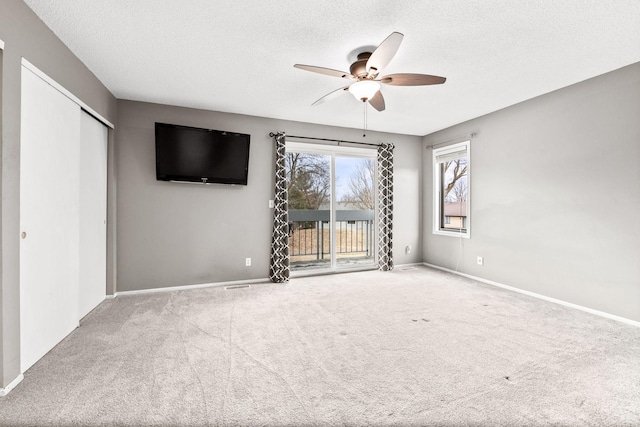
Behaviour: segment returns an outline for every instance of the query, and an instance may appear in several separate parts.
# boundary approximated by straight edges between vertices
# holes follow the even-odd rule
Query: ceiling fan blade
[[[378,91],[377,91],[375,95],[368,101],[370,105],[378,111],[384,111],[385,109],[385,103],[384,98],[380,90]]]
[[[376,49],[369,58],[366,65],[366,69],[369,76],[376,75],[385,67],[387,66],[396,53],[404,37],[400,32],[394,32],[386,38]]]
[[[447,78],[443,77],[421,74],[399,73],[397,74],[393,74],[382,77],[379,81],[382,83],[389,85],[406,86],[413,86],[428,85],[441,84],[445,82]]]
[[[318,73],[337,77],[350,79],[354,79],[354,76],[347,72],[327,68],[308,65],[299,64],[295,64],[294,67],[300,69],[304,70]]]
[[[347,86],[333,91],[322,97],[313,103],[312,106],[318,105],[331,100],[338,97],[340,95],[348,92],[349,86]]]

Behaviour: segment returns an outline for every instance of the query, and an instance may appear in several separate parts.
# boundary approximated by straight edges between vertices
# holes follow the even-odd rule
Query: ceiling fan
[[[381,84],[400,86],[415,86],[441,84],[447,81],[445,77],[422,74],[403,73],[391,74],[378,78],[380,71],[387,66],[396,53],[403,39],[404,35],[398,32],[393,32],[372,52],[363,52],[357,55],[357,60],[350,65],[350,72],[346,72],[327,68],[300,64],[294,64],[295,68],[355,81],[348,85],[331,92],[317,100],[311,105],[318,105],[335,98],[344,93],[349,92],[353,94],[355,98],[363,102],[367,102],[377,110],[381,111],[385,110],[385,100],[380,90]]]

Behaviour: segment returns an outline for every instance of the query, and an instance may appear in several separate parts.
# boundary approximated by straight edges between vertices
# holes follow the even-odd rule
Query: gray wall
[[[272,131],[282,131],[295,135],[362,141],[361,130],[340,128],[130,101],[118,101],[118,117],[116,157],[118,179],[117,200],[118,234],[118,291],[267,278],[268,271],[273,210],[268,208],[268,200],[273,198],[273,174],[274,152],[272,139],[267,135]],[[155,179],[155,154],[154,125],[155,121],[245,133],[251,134],[248,186],[201,185],[160,182]],[[367,142],[395,142],[395,180],[394,239],[397,264],[421,262],[421,146],[422,138],[418,137],[368,132]],[[412,244],[413,252],[406,256],[403,248]],[[245,257],[252,257],[252,267],[245,267]]]
[[[465,273],[634,320],[640,321],[640,136],[640,62],[621,69],[429,135],[424,138],[424,147],[450,140],[474,131],[479,133],[471,142],[471,239],[461,239],[432,235],[432,150],[423,149],[425,183],[424,197],[425,227],[423,253],[425,262]],[[476,266],[476,256],[484,256],[485,266]]]
[[[2,58],[2,93],[1,185],[2,199],[0,237],[1,241],[0,252],[0,318],[2,322],[0,334],[0,387],[6,386],[20,374],[19,333],[19,217],[20,140],[21,58],[24,57],[59,83],[104,117],[114,124],[116,117],[117,101],[100,82],[39,19],[21,0],[1,0],[0,5],[0,38],[6,43]],[[109,215],[110,246],[113,250],[114,218]],[[113,287],[113,271],[109,271],[110,286]],[[109,256],[110,268],[114,269],[113,256]],[[112,173],[110,179],[110,191],[114,190]],[[113,145],[113,133],[110,131],[110,144]]]

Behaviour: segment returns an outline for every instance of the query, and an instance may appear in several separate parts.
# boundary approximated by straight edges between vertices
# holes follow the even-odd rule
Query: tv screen
[[[247,185],[249,153],[250,135],[161,123],[155,123],[156,147],[156,180],[195,182],[207,184],[213,183]]]

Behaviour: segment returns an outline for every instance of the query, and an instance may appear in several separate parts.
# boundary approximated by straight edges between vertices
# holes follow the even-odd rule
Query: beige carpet
[[[423,267],[385,273],[376,271],[294,279],[287,285],[265,284],[234,290],[215,288],[120,297],[103,302],[72,334],[29,370],[21,384],[0,401],[0,425],[488,425],[640,425],[640,329]]]

